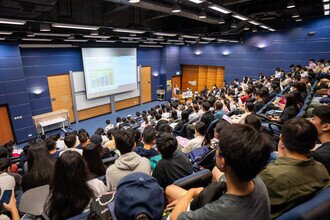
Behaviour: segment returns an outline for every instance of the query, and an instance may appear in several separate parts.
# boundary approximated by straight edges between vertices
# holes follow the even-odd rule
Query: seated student
[[[204,122],[207,127],[210,125],[210,124],[215,118],[213,114],[210,110],[211,105],[207,102],[203,102],[202,105],[203,112],[204,112],[200,119],[201,122]]]
[[[54,178],[51,185],[51,190],[47,201],[46,202],[44,209],[43,217],[48,220],[60,220],[69,218],[79,214],[86,210],[88,210],[91,199],[99,196],[97,188],[98,186],[88,181],[88,176],[87,165],[84,159],[79,153],[72,151],[66,151],[57,159],[55,166]]]
[[[83,150],[82,149],[78,149],[75,147],[76,145],[77,140],[76,135],[72,134],[67,135],[64,139],[64,142],[67,148],[67,149],[64,150],[60,152],[60,156],[63,152],[68,151],[76,151],[82,155]]]
[[[56,142],[51,138],[46,138],[44,141],[45,144],[48,150],[48,151],[52,158],[57,159],[60,155],[60,151],[57,151],[56,146]]]
[[[270,213],[270,208],[267,190],[263,182],[256,176],[266,165],[271,151],[267,137],[261,134],[250,126],[241,124],[226,125],[226,128],[220,131],[219,140],[219,146],[216,152],[216,166],[220,171],[224,173],[227,189],[218,199],[195,210],[191,211],[186,211],[193,198],[197,196],[204,188],[193,188],[187,191],[177,186],[171,185],[166,190],[166,194],[169,198],[170,202],[175,201],[170,206],[176,203],[169,219],[197,219],[195,220],[204,219],[212,220],[223,219],[269,219]],[[211,191],[210,187],[206,187],[204,192]]]
[[[151,173],[150,163],[148,159],[144,158],[132,151],[135,143],[134,138],[133,132],[129,129],[124,130],[117,130],[114,135],[116,146],[119,151],[120,151],[121,155],[115,162],[114,164],[109,167],[106,171],[106,179],[107,185],[109,189],[113,189],[117,187],[117,185],[121,178],[131,173],[136,172],[142,172],[147,174]]]
[[[192,164],[186,156],[181,152],[177,150],[178,143],[176,138],[170,134],[163,133],[158,136],[156,140],[157,147],[162,157],[162,158],[157,164],[152,176],[156,178],[161,187],[165,188],[176,180],[189,175],[193,173]]]
[[[111,157],[112,155],[109,149],[105,147],[102,146],[102,141],[103,143],[102,137],[99,135],[95,134],[90,138],[90,142],[94,144],[96,148],[99,153],[100,157],[103,159]],[[88,146],[87,144],[86,148]]]
[[[215,111],[214,118],[216,119],[218,119],[223,118],[221,117],[225,114],[223,110],[223,103],[219,100],[215,102]]]
[[[193,112],[189,115],[188,113],[189,117],[189,121],[197,120],[200,116],[199,111],[200,109],[198,104],[193,104]]]
[[[159,154],[158,151],[153,148],[153,146],[154,146],[157,133],[157,132],[152,126],[145,128],[143,132],[143,138],[144,146],[138,146],[133,149],[134,152],[143,157],[150,159],[150,158]]]
[[[51,135],[50,138],[52,138],[56,143],[56,150],[58,150],[62,151],[62,150],[66,149],[66,147],[64,142],[64,138],[60,136],[62,135],[59,133],[55,135]]]
[[[243,124],[245,119],[245,118],[253,112],[254,107],[253,103],[249,102],[245,102],[244,109],[245,112],[242,114],[236,115],[232,115],[231,118],[233,124],[235,123],[239,124]]]
[[[107,135],[108,130],[112,129],[113,127],[114,129],[114,126],[111,122],[110,120],[106,120],[106,124],[108,125],[104,128],[104,131]]]
[[[259,90],[256,93],[256,102],[254,104],[254,112],[257,113],[265,104],[264,99],[265,93],[263,91]]]
[[[116,131],[117,128],[116,127],[107,131],[107,136],[109,140],[110,141],[107,141],[104,145],[104,147],[108,148],[111,151],[115,151],[116,149],[114,138],[114,136],[113,136],[115,131]]]
[[[54,170],[55,159],[52,158],[43,142],[44,141],[39,141],[33,146],[29,148],[28,152],[27,163],[28,171],[23,175],[21,184],[23,192],[24,192],[30,189],[51,183],[53,178]]]
[[[161,220],[163,215],[164,201],[164,193],[162,189],[154,178],[144,173],[138,172],[127,175],[123,178],[118,184],[114,198],[108,205],[108,209],[103,210],[103,212],[107,212],[104,216],[110,216],[110,219],[120,219],[143,220]]]
[[[9,158],[0,158],[0,188],[2,193],[0,195],[0,198],[2,198],[2,194],[5,190],[15,190],[16,183],[14,177],[8,174],[9,170],[10,170],[11,162]]]
[[[107,137],[105,132],[103,128],[97,128],[95,132],[94,131],[94,135],[100,135],[102,139],[102,143],[100,144],[103,144],[109,140],[108,137]]]
[[[317,162],[311,157],[308,156],[309,151],[314,147],[317,140],[317,130],[312,123],[305,119],[300,118],[298,119],[292,119],[284,123],[281,131],[280,140],[278,147],[278,158],[272,163],[267,166],[259,175],[267,187],[271,203],[271,217],[276,218],[277,217],[313,196],[316,192],[329,185],[330,181],[330,177],[325,168],[321,163]]]
[[[88,169],[90,178],[93,178],[91,179],[105,175],[106,170],[102,162],[102,160],[99,151],[97,147],[94,143],[89,143],[83,150],[83,156],[87,164]]]
[[[78,135],[79,142],[80,142],[78,146],[76,147],[77,149],[81,149],[81,150],[90,143],[89,137],[88,137],[86,133],[82,133]]]
[[[197,148],[205,145],[209,142],[207,139],[207,127],[204,122],[197,122],[195,125],[195,131],[194,138],[188,141],[187,146],[185,146],[182,150],[183,153],[188,154],[193,150]]]
[[[321,162],[326,168],[329,174],[330,174],[330,106],[328,105],[323,105],[325,106],[320,106],[314,109],[313,113],[313,117],[310,121],[316,126],[318,133],[318,137],[322,144],[322,145],[315,150],[316,151],[311,151],[310,154],[315,160]]]
[[[126,127],[130,127],[130,122],[126,119],[128,118],[123,117],[122,119],[122,123],[119,125],[119,129]]]

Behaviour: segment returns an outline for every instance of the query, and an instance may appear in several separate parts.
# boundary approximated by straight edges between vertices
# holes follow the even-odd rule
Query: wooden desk
[[[44,134],[46,130],[47,131],[54,130],[60,128],[65,132],[66,132],[65,127],[70,127],[70,120],[68,110],[63,109],[63,110],[56,111],[39,115],[33,117],[34,124],[36,128],[38,134]]]

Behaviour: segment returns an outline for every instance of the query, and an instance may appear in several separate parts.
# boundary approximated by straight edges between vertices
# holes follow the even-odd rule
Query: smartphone
[[[4,203],[8,204],[11,198],[12,192],[12,190],[5,190],[3,193],[1,200],[1,205]]]

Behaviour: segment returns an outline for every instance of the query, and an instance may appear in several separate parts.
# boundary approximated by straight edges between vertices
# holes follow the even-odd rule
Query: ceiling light
[[[224,14],[228,14],[232,12],[231,11],[227,9],[217,5],[212,5],[208,7],[219,12],[220,12]]]
[[[20,44],[19,47],[24,48],[60,48],[75,47],[70,44]]]
[[[217,39],[218,42],[227,42],[229,40],[223,39]]]
[[[53,22],[52,27],[61,28],[77,29],[88,30],[97,30],[100,28],[96,26],[83,25],[69,24],[58,23],[54,23]]]
[[[292,13],[292,18],[298,18],[299,17],[299,13],[294,13],[293,15]]]
[[[114,28],[113,31],[115,32],[128,33],[143,34],[146,32],[143,30],[128,29],[122,28]]]
[[[303,19],[299,18],[294,21],[298,22],[303,21],[301,20]]]
[[[324,15],[329,15],[329,10],[325,10],[327,11],[324,11]]]
[[[269,29],[269,27],[264,25],[260,25],[260,27],[265,29]]]
[[[185,45],[183,42],[181,43],[175,43],[175,45],[181,46]]]
[[[129,3],[135,4],[133,3],[139,3],[141,1],[139,0],[129,0]]]
[[[189,1],[194,3],[199,4],[204,2],[204,0],[189,0]]]
[[[197,41],[184,41],[187,43],[193,44],[197,43]]]
[[[169,39],[168,42],[174,43],[172,42],[177,43],[181,43],[183,41],[181,40]]]
[[[199,37],[198,36],[186,35],[181,35],[181,37],[186,38],[195,39],[199,39]]]
[[[141,40],[141,38],[139,37],[119,37],[119,39],[132,40],[130,41],[135,40]]]
[[[245,26],[244,29],[246,31],[250,30],[250,27],[249,26]]]
[[[233,15],[231,16],[234,17],[240,20],[246,21],[247,19],[248,21],[248,18],[238,14]]]
[[[14,32],[5,31],[0,31],[0,35],[10,35]]]
[[[201,44],[209,44],[209,42],[207,41],[201,41],[197,43]]]
[[[252,27],[252,32],[257,32],[258,30],[255,26],[253,29]]]
[[[237,25],[235,21],[231,24],[231,28],[237,28]]]
[[[42,24],[44,23],[40,24],[40,31],[45,31],[43,32],[51,31],[50,25],[48,24]]]
[[[198,19],[206,19],[207,17],[207,15],[204,8],[200,13],[198,17],[200,18]]]
[[[254,25],[260,25],[260,23],[252,20],[251,20],[247,22]]]
[[[159,36],[166,36],[173,37],[178,35],[174,33],[172,33],[158,32],[154,32],[153,34]]]
[[[122,43],[139,43],[139,41],[122,41]]]
[[[329,2],[330,0],[323,0],[323,3]]]
[[[6,38],[0,38],[0,40],[6,40]]]
[[[147,44],[158,44],[158,42],[150,41],[145,41],[142,43]]]
[[[216,38],[204,37],[200,38],[207,41],[212,41],[216,40]]]
[[[228,51],[224,51],[222,54],[225,56],[229,55],[231,53]]]
[[[63,37],[68,37],[71,35],[69,34],[52,33],[33,33],[33,35],[38,36],[48,36]]]
[[[157,38],[147,38],[147,40],[152,41],[163,41],[165,39]]]
[[[103,43],[114,43],[117,41],[111,40],[97,40],[94,42]]]
[[[288,10],[290,8],[294,8],[295,6],[295,2],[292,0],[290,0],[287,6]]]
[[[64,39],[65,42],[86,42],[89,40],[85,39]]]
[[[88,38],[97,38],[106,39],[110,38],[110,36],[100,35],[83,35],[83,37]]]
[[[330,3],[322,5],[324,6],[324,10],[329,10],[330,8]]]
[[[23,38],[20,40],[27,41],[53,41],[51,39],[41,38]]]
[[[232,43],[239,43],[239,41],[235,40],[230,40],[227,42]]]
[[[225,24],[225,19],[221,17],[218,21],[218,24]]]
[[[139,45],[139,47],[152,48],[161,48],[164,46],[158,45]]]
[[[160,44],[167,45],[171,45],[173,43],[167,42],[160,42]]]
[[[271,28],[268,29],[273,32],[273,31],[277,31],[275,29]]]
[[[21,25],[23,25],[27,22],[26,21],[13,19],[1,18],[0,19],[0,23],[5,24]]]
[[[172,13],[180,13],[181,12],[181,8],[177,0],[172,9]]]

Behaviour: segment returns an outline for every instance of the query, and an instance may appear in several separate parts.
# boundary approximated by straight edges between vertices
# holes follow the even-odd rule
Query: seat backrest
[[[211,140],[214,136],[214,134],[213,130],[218,122],[219,122],[220,118],[213,120],[210,124],[207,129],[207,134]]]
[[[111,165],[112,164],[117,160],[119,156],[117,155],[115,155],[115,156],[103,159],[102,160],[103,164],[107,165]]]
[[[204,168],[212,170],[215,164],[215,162],[214,158],[216,153],[216,149],[214,149],[212,150],[201,159],[198,163],[198,165]]]
[[[22,194],[19,204],[19,210],[24,213],[30,214],[35,216],[39,216],[41,215],[44,208],[44,205],[48,197],[49,193],[49,185],[46,185],[38,187],[28,190]]]
[[[201,171],[182,178],[175,181],[173,184],[181,187],[185,189],[188,189],[198,187],[204,187],[211,183],[212,177],[212,173],[210,170],[206,169]]]
[[[297,206],[279,217],[277,220],[286,220],[301,219],[318,220],[329,219],[330,215],[330,187],[327,187],[319,192],[318,194],[311,199]]]

